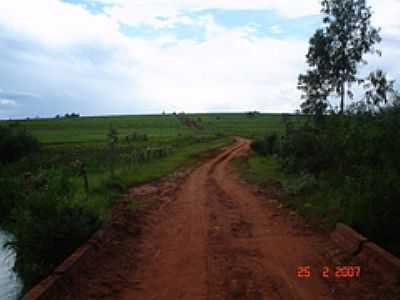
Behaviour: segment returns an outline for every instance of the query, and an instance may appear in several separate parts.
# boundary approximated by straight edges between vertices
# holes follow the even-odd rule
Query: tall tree
[[[343,113],[345,107],[346,95],[352,97],[351,89],[351,84],[359,81],[356,77],[357,73],[357,68],[360,63],[367,64],[363,57],[365,53],[381,53],[373,47],[381,40],[379,30],[371,25],[371,19],[372,15],[371,8],[366,5],[366,0],[321,0],[324,28],[318,29],[310,41],[310,47],[307,56],[307,61],[312,71],[299,77],[299,87],[314,81],[309,78],[316,75],[319,81],[319,86],[324,86],[326,91],[340,96],[340,112]],[[318,105],[321,101],[327,101],[327,97],[315,101],[308,97],[310,104]],[[348,88],[346,92],[346,85]]]

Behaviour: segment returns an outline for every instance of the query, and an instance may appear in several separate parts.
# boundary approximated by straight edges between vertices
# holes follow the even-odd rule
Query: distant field
[[[0,125],[12,122],[17,122],[25,127],[43,143],[50,144],[61,144],[100,143],[104,142],[110,125],[113,125],[121,136],[126,135],[135,131],[146,134],[154,139],[164,142],[173,140],[178,136],[194,135],[199,136],[206,136],[218,134],[229,135],[261,136],[268,132],[275,131],[281,131],[283,127],[281,114],[261,114],[254,117],[250,117],[243,113],[241,114],[192,114],[187,116],[198,122],[202,126],[202,130],[196,130],[189,128],[180,122],[176,116],[172,115],[142,116],[86,117],[82,117],[74,119],[61,118],[59,119],[36,119],[16,121],[6,121],[0,122]]]
[[[47,144],[80,143],[100,143],[104,142],[110,125],[116,128],[121,136],[125,135],[134,131],[149,135],[157,139],[165,140],[178,135],[190,134],[190,129],[182,126],[175,117],[159,116],[122,116],[118,117],[82,117],[74,119],[65,118],[55,119],[40,119],[17,121],[24,126],[42,142]]]

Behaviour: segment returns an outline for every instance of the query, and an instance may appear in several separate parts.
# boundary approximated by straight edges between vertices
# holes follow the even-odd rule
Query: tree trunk
[[[340,109],[340,113],[342,114],[344,113],[345,99],[345,93],[346,95],[345,86],[345,82],[342,83],[341,92],[341,96]]]

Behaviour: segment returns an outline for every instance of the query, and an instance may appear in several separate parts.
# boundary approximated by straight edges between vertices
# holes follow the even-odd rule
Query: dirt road
[[[79,295],[74,294],[73,299],[204,300],[220,300],[302,299],[307,300],[330,299],[374,299],[365,294],[359,296],[343,291],[360,283],[343,283],[341,292],[333,281],[322,278],[320,273],[325,265],[329,265],[325,255],[331,252],[333,247],[328,238],[310,231],[299,216],[281,207],[272,199],[258,193],[256,189],[240,181],[230,168],[229,163],[233,158],[246,153],[250,142],[241,138],[236,144],[228,147],[221,153],[178,180],[146,185],[132,191],[132,196],[142,199],[143,203],[158,203],[146,216],[146,220],[139,238],[133,233],[131,238],[129,226],[117,237],[112,238],[113,245],[98,258],[98,266],[80,279]],[[297,268],[301,266],[310,266],[313,273],[310,278],[297,278]]]
[[[127,288],[122,293],[122,299],[171,300],[185,299],[189,300],[224,299],[332,299],[327,285],[317,276],[304,280],[298,280],[296,273],[297,266],[308,265],[321,268],[324,262],[312,247],[313,241],[308,237],[298,233],[296,229],[277,220],[272,212],[231,174],[228,165],[232,158],[247,151],[249,142],[242,140],[239,144],[231,147],[214,159],[204,164],[190,175],[179,191],[175,200],[164,212],[164,216],[157,216],[156,226],[147,234],[140,251],[143,255],[139,269],[134,278],[141,283],[134,289]]]

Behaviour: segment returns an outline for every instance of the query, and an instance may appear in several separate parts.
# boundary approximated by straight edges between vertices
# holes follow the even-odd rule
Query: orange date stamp
[[[332,268],[325,266],[316,274],[324,278],[359,278],[361,275],[361,266],[337,266]],[[305,279],[310,278],[315,274],[310,266],[299,266],[297,269],[297,277]]]

